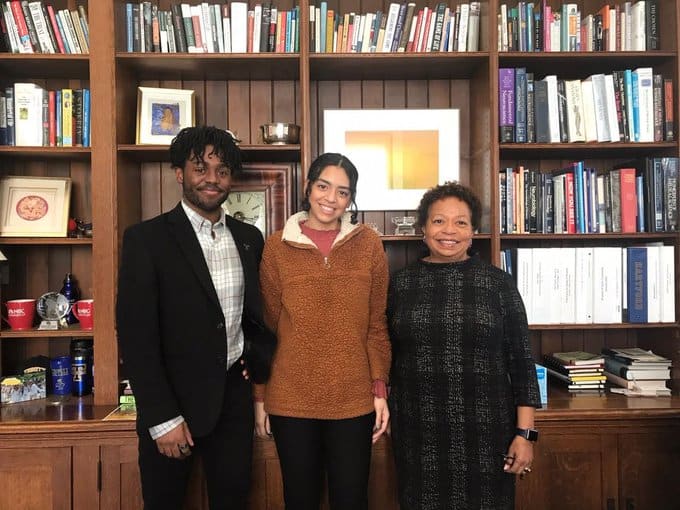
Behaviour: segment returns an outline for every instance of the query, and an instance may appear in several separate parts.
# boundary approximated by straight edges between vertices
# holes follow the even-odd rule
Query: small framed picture
[[[195,125],[194,94],[193,90],[138,87],[136,144],[169,144],[181,129]]]
[[[6,176],[0,179],[0,237],[66,237],[67,233],[71,188],[71,178]]]

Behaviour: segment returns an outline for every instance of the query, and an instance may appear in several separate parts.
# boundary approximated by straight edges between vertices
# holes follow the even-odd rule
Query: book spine
[[[509,143],[513,142],[515,137],[514,133],[515,129],[515,108],[514,104],[515,100],[515,70],[512,68],[499,68],[499,101],[500,143]]]

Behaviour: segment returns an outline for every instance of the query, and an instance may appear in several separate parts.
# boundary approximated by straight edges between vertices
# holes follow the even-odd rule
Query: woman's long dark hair
[[[344,155],[337,153],[324,153],[317,157],[312,163],[308,172],[307,181],[305,188],[305,195],[302,201],[301,209],[309,213],[310,207],[309,197],[311,192],[311,187],[319,178],[323,170],[329,166],[336,166],[342,168],[345,172],[349,180],[350,196],[350,201],[351,223],[356,225],[358,212],[355,200],[358,178],[358,172],[354,164]]]

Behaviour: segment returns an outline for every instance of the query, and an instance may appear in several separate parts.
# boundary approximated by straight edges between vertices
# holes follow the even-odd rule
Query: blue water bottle
[[[67,298],[71,306],[71,308],[80,297],[80,293],[73,276],[71,273],[67,273],[63,281],[63,286],[60,292],[62,294]],[[65,318],[65,320],[69,325],[77,323],[78,321],[71,309],[68,314]]]
[[[91,393],[93,385],[92,358],[92,341],[87,339],[73,339],[71,345],[71,364],[72,382],[71,387],[73,396],[83,396]]]

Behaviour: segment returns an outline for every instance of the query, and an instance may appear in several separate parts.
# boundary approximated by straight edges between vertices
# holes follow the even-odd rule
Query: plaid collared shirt
[[[241,322],[243,309],[245,284],[243,270],[235,241],[225,222],[225,212],[221,212],[220,219],[214,224],[190,208],[182,200],[182,207],[190,222],[200,244],[207,265],[224,315],[227,347],[227,369],[235,363],[243,352],[244,338]],[[150,428],[150,435],[155,440],[185,421],[181,415],[166,422]]]

